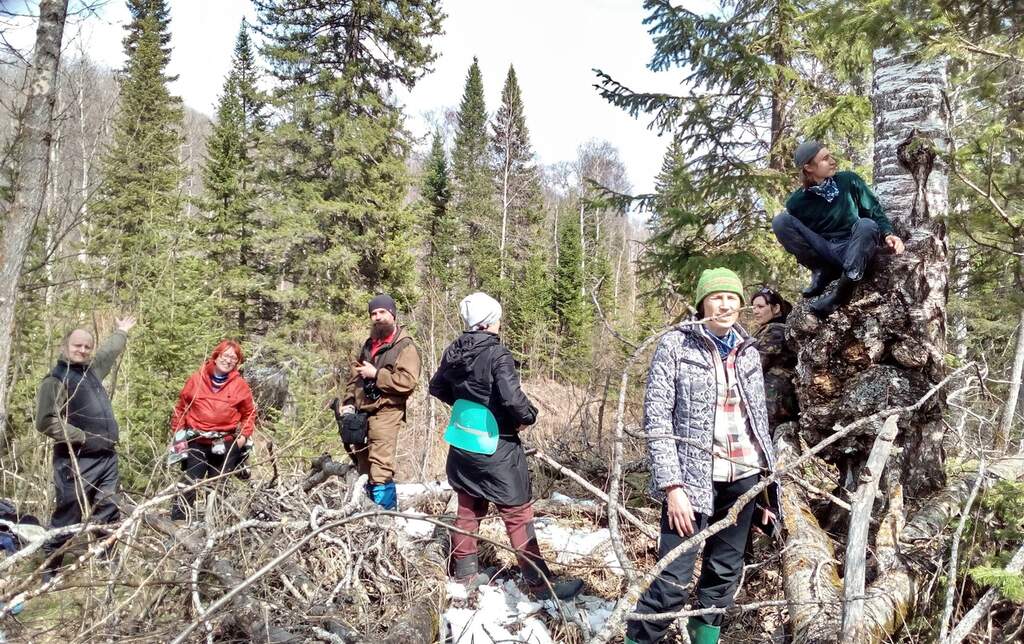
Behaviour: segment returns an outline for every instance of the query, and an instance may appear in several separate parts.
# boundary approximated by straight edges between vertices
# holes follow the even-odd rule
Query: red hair
[[[221,354],[229,348],[233,350],[237,357],[236,367],[244,363],[244,354],[240,344],[233,340],[226,340],[221,341],[214,349],[210,357],[210,361],[215,361],[219,358]]]

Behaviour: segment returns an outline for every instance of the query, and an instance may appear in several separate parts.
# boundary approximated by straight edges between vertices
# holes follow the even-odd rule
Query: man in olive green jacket
[[[108,394],[102,384],[103,378],[110,372],[118,357],[125,349],[128,333],[135,324],[133,317],[116,320],[117,329],[93,357],[94,337],[87,329],[75,329],[66,335],[62,347],[62,354],[53,370],[41,382],[37,397],[36,429],[55,441],[53,463],[56,503],[51,523],[53,529],[80,523],[85,519],[101,524],[117,521],[120,514],[115,499],[119,481],[116,448],[119,431]],[[62,535],[44,545],[44,551],[51,556],[46,568],[47,577],[51,577],[63,561],[63,554],[58,552],[72,535]]]

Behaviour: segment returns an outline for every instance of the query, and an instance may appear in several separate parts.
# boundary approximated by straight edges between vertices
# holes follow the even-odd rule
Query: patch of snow
[[[449,580],[446,587],[447,595],[451,600],[464,600],[468,599],[468,590],[463,584]]]
[[[584,557],[592,557],[602,560],[614,574],[621,575],[622,571],[617,559],[611,548],[610,533],[607,528],[593,529],[581,529],[563,526],[550,517],[541,517],[536,519],[535,524],[538,539],[546,552],[554,553],[556,563],[567,564],[572,563]]]
[[[523,620],[523,627],[518,634],[521,641],[533,644],[554,644],[550,634],[544,623],[534,617]]]
[[[443,633],[449,633],[453,644],[471,644],[495,641],[524,642],[535,644],[555,644],[541,616],[545,613],[555,619],[561,619],[559,608],[554,601],[531,601],[512,580],[496,581],[492,584],[479,586],[475,610],[469,606],[470,602],[464,586],[450,582],[447,587],[449,599],[455,604],[443,613]],[[581,595],[573,601],[563,603],[561,607],[569,618],[591,633],[600,630],[613,610],[616,603],[596,597]]]
[[[599,510],[604,505],[592,500],[579,499],[562,494],[558,492],[553,492],[549,499],[552,503],[591,510]]]
[[[435,527],[433,523],[412,518],[399,517],[395,519],[395,524],[408,535],[413,538],[425,538],[432,535]],[[407,515],[426,516],[425,513],[414,510],[409,510],[402,512]]]
[[[396,492],[399,500],[403,500],[423,494],[430,493],[451,492],[452,488],[447,480],[418,483],[402,483],[396,484]]]
[[[484,585],[479,587],[477,608],[450,607],[442,616],[454,644],[493,641],[530,642],[546,644],[552,641],[543,623],[531,616],[544,608],[544,604],[531,601],[521,592],[513,581],[507,580],[499,585]],[[456,600],[465,595],[465,588],[459,584],[448,583],[449,598]],[[524,625],[515,635],[506,626]]]

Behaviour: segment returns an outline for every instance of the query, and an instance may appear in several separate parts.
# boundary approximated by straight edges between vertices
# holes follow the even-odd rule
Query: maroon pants
[[[522,567],[524,558],[536,562],[541,560],[540,550],[534,532],[532,503],[528,502],[518,506],[508,506],[496,505],[503,521],[512,547],[515,551]],[[460,491],[458,495],[458,508],[455,527],[471,534],[451,533],[452,547],[452,555],[457,560],[477,554],[477,533],[481,519],[487,514],[489,504],[487,500],[475,497]]]

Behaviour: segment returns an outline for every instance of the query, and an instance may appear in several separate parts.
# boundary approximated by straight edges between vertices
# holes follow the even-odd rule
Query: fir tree
[[[465,87],[457,117],[457,125],[452,158],[452,176],[453,188],[451,208],[454,220],[464,233],[459,245],[466,260],[466,272],[470,288],[481,288],[485,285],[494,285],[499,273],[498,250],[498,232],[496,228],[496,205],[491,166],[488,155],[489,136],[487,129],[487,114],[484,100],[482,78],[478,62],[475,57],[467,73]]]
[[[271,221],[266,245],[274,250],[280,301],[301,326],[327,326],[337,314],[355,314],[372,291],[391,291],[399,301],[409,302],[413,296],[413,210],[404,202],[408,181],[404,164],[408,145],[403,133],[401,111],[392,98],[391,86],[397,82],[411,89],[437,55],[426,41],[440,31],[442,15],[437,0],[416,0],[391,7],[375,3],[338,2],[327,5],[309,0],[256,0],[266,44],[263,52],[278,83],[273,102],[283,118],[270,134],[266,176],[275,198],[267,210]]]
[[[662,256],[701,253],[708,255],[736,253],[741,249],[759,251],[758,237],[793,187],[794,172],[790,160],[798,132],[844,145],[862,159],[870,133],[870,105],[858,66],[852,74],[841,71],[849,54],[833,40],[817,41],[824,10],[789,0],[743,0],[722,4],[722,11],[701,15],[665,0],[646,0],[647,23],[656,48],[649,67],[657,72],[683,67],[686,92],[681,95],[635,92],[598,71],[601,96],[635,116],[650,115],[654,129],[674,135],[675,147],[666,163],[677,169],[663,176],[658,195],[673,206],[660,212],[653,245]],[[704,247],[678,247],[671,230],[693,226],[699,222],[711,222],[729,234],[708,236]],[[811,75],[796,71],[805,65],[817,70]],[[675,273],[671,278],[684,283],[688,276]]]
[[[525,119],[523,101],[514,68],[510,66],[503,89],[501,104],[492,124],[491,153],[493,172],[500,209],[499,266],[499,279],[504,281],[507,275],[515,272],[527,254],[527,245],[536,238],[534,229],[541,216],[539,175],[535,166]]]
[[[259,310],[260,295],[268,288],[261,272],[262,263],[255,254],[254,238],[257,234],[256,205],[255,147],[262,133],[264,104],[257,89],[258,73],[246,25],[243,23],[237,38],[232,69],[227,78],[217,110],[217,118],[207,143],[207,159],[202,169],[206,194],[202,204],[209,215],[209,226],[206,232],[210,259],[216,264],[223,279],[222,311],[236,321],[238,332],[249,332]]]
[[[558,242],[558,256],[552,288],[552,305],[557,316],[559,332],[567,351],[563,351],[563,356],[568,354],[584,363],[589,356],[588,336],[593,319],[590,305],[587,299],[585,277],[582,266],[583,250],[578,219],[574,217],[564,217],[559,221]]]
[[[129,57],[122,75],[119,111],[114,123],[113,143],[103,160],[104,183],[92,208],[95,223],[90,238],[91,253],[104,259],[105,274],[124,290],[122,297],[134,300],[140,288],[149,283],[159,269],[151,260],[162,256],[167,248],[175,246],[175,222],[181,211],[182,201],[180,186],[185,173],[178,156],[181,143],[182,110],[180,99],[171,95],[167,87],[169,79],[164,73],[170,57],[167,9],[164,2],[156,0],[131,0],[128,4],[133,16],[123,44]]]
[[[102,162],[103,185],[91,207],[92,221],[86,235],[90,261],[89,272],[102,271],[103,279],[97,283],[92,306],[107,304],[139,311],[140,325],[131,344],[130,357],[121,373],[133,384],[114,400],[124,421],[122,439],[142,450],[139,462],[151,462],[145,454],[163,443],[168,409],[188,373],[200,363],[224,330],[210,292],[219,285],[217,271],[193,250],[200,245],[194,233],[196,222],[185,218],[181,184],[186,173],[178,156],[182,138],[182,109],[180,100],[169,93],[165,71],[170,56],[168,11],[164,2],[157,0],[133,0],[128,3],[133,16],[124,44],[128,59],[121,77],[120,107],[115,118],[113,141]]]
[[[427,205],[426,228],[428,243],[428,266],[430,275],[445,291],[451,291],[455,285],[455,277],[454,270],[457,229],[449,204],[451,197],[451,184],[450,173],[442,139],[440,132],[435,132],[425,174],[423,188],[423,198]]]

